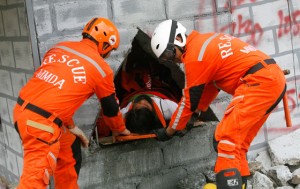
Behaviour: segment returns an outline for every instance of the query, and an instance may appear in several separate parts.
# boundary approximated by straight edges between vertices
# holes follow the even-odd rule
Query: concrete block
[[[125,57],[124,54],[127,54],[125,53],[129,51],[128,50],[127,48],[125,49],[120,49],[118,48],[119,53],[113,54],[112,53],[110,57],[106,59],[106,61],[114,72],[116,73],[119,69],[121,64]],[[130,48],[129,46],[128,48]]]
[[[0,145],[0,165],[4,167],[6,167],[6,155],[7,157],[6,152],[6,148],[1,142]]]
[[[6,180],[10,183],[18,183],[19,177],[17,176],[13,173],[6,169],[4,172]],[[9,185],[9,188],[16,188],[14,187],[10,187]]]
[[[291,52],[293,49],[291,38],[291,35],[290,34],[286,34],[282,36],[277,38],[278,43],[278,47],[279,53],[282,53]],[[277,32],[278,35],[278,30],[276,30]],[[299,43],[298,46],[300,47]]]
[[[241,39],[250,44],[256,48],[271,56],[275,55],[276,51],[276,49],[278,46],[279,45],[275,43],[276,41],[276,39],[272,30],[264,30],[263,33],[260,33],[250,34],[246,36],[242,37],[240,37]]]
[[[4,130],[2,130],[3,134],[4,137],[1,139],[3,144],[5,145],[5,148],[7,148],[8,144],[7,133],[6,129],[7,130],[6,126],[7,128],[7,125],[2,123],[3,127],[2,129]]]
[[[108,13],[109,7],[108,9],[107,1],[101,1],[88,0],[84,1],[72,1],[55,3],[54,6],[56,17],[57,28],[59,31],[71,29],[80,27],[82,29],[87,22],[94,17],[108,17]]]
[[[11,72],[12,80],[12,84],[14,97],[18,97],[19,96],[19,92],[22,87],[26,84],[26,78],[24,73],[21,73]]]
[[[185,28],[186,26],[187,32],[186,30],[186,34],[190,34],[192,30],[195,30],[195,24],[193,20],[188,19],[184,19],[179,21]]]
[[[300,2],[297,0],[291,0],[294,10],[299,10],[300,8]]]
[[[295,56],[291,53],[277,57],[275,57],[275,59],[277,63],[280,67],[280,68],[284,70],[285,69],[289,69],[291,73],[288,75],[286,75],[286,79],[290,79],[288,78],[294,79],[295,75],[300,75],[299,64],[297,62],[297,57]]]
[[[235,8],[231,15],[232,23],[231,23],[233,35],[237,36],[238,37],[243,34],[249,34],[252,32],[253,26],[253,22],[250,13],[249,7],[244,7],[242,8]]]
[[[229,11],[230,7],[229,5],[229,1],[227,0],[216,0],[217,13],[218,12],[225,11]]]
[[[18,170],[19,174],[17,175],[21,176],[23,168],[23,157],[21,156],[17,156],[17,162]]]
[[[115,159],[111,167],[109,168],[113,176],[114,174],[114,178],[121,178],[128,177],[145,174],[150,173],[152,173],[158,170],[162,167],[163,163],[163,159],[161,151],[159,148],[148,148],[146,149],[142,149],[126,152],[121,153],[118,155],[119,157]]]
[[[10,123],[13,124],[13,110],[15,106],[16,102],[15,100],[7,99],[8,109],[8,111],[10,119]]]
[[[184,0],[186,1],[178,0],[167,0],[167,5],[166,9],[168,17],[171,18],[175,18],[192,17],[196,17],[202,15],[211,14],[216,12],[215,8],[215,4],[214,1],[208,0]]]
[[[274,26],[279,26],[277,25],[281,22],[280,21],[278,14],[279,11],[283,11],[284,16],[285,15],[288,15],[288,8],[287,1],[275,0],[277,1],[266,2],[268,3],[263,4],[259,4],[259,6],[254,6],[252,7],[253,13],[253,19],[254,23],[259,23],[263,29],[264,28]]]
[[[15,153],[9,149],[7,147],[7,155],[6,153],[7,157],[6,156],[7,164],[7,168],[10,172],[16,176],[18,176],[19,173],[18,172],[17,160],[16,157],[17,157]]]
[[[273,183],[270,178],[269,178],[265,175],[259,172],[255,172],[255,174],[253,176],[254,180],[253,184],[253,188],[266,189],[274,189],[273,184]]]
[[[155,175],[155,176],[148,178],[144,180],[138,185],[137,189],[172,189],[177,188],[177,187],[179,180],[187,176],[187,173],[185,169],[179,167],[179,168],[170,169],[168,170],[164,173]]]
[[[2,14],[0,14],[0,36],[3,37],[5,33],[4,32],[4,24]]]
[[[16,63],[16,68],[19,68],[29,70],[33,70],[34,68],[33,60],[32,57],[32,53],[30,45],[30,43],[26,41],[22,42],[13,42],[14,50],[15,59]]]
[[[10,0],[6,2],[8,3],[6,4],[10,5],[20,3],[24,3],[24,0]]]
[[[299,63],[300,59],[297,55],[297,53],[295,53],[294,56],[293,65],[294,63],[295,71],[295,76],[298,75],[300,75],[300,61]],[[296,83],[298,81],[299,83],[300,79],[296,79]],[[297,85],[296,86],[300,87],[300,85],[295,84]],[[299,55],[300,51],[300,49],[298,52]]]
[[[211,16],[202,17],[196,20],[195,21],[195,29],[201,33],[216,32],[225,33],[230,34],[231,33],[230,28],[231,30],[231,17],[229,13],[224,13],[220,14]]]
[[[32,78],[33,74],[25,74],[26,76],[26,83]]]
[[[8,140],[8,143],[10,148],[15,150],[17,152],[21,154],[22,152],[22,148],[21,141],[19,135],[15,129],[16,128],[7,125],[6,127],[6,131]]]
[[[200,172],[196,172],[196,173],[191,174],[186,177],[182,179],[178,182],[177,187],[179,189],[203,189],[203,188],[206,183],[206,176]]]
[[[94,96],[85,101],[81,106],[75,113],[74,118],[75,123],[78,125],[82,126],[86,125],[90,125],[94,124],[98,115],[100,108],[100,106],[99,101],[95,95]]]
[[[43,35],[52,33],[53,31],[52,27],[52,22],[51,18],[52,16],[50,12],[50,8],[49,5],[44,5],[40,6],[34,6],[34,14],[35,24],[37,35],[38,37]]]
[[[171,142],[170,140],[168,145],[163,148],[164,158],[166,166],[175,166],[179,165],[184,164],[191,161],[195,161],[199,159],[202,159],[207,157],[214,151],[212,145],[212,138],[211,138],[213,131],[213,127],[210,127],[205,125],[205,126],[197,128],[194,128],[191,132],[187,133],[183,138],[174,137]]]
[[[80,178],[80,182],[84,185],[88,184],[93,185],[99,183],[108,183],[112,181],[151,173],[158,170],[162,167],[163,163],[162,154],[159,148],[146,148],[144,149],[138,148],[134,151],[133,146],[126,147],[128,146],[124,145],[123,144],[122,149],[115,147],[110,148],[106,150],[101,150],[101,152],[96,154],[90,155],[87,158],[84,162]]]
[[[297,22],[297,24],[293,24],[291,30],[291,31],[295,31],[290,33],[293,35],[292,36],[292,39],[293,49],[300,49],[300,16],[298,16],[299,18]],[[298,11],[299,11],[300,14],[300,6]]]
[[[0,0],[0,5],[2,6],[6,5],[6,0]]]
[[[0,97],[0,112],[2,120],[6,120],[4,121],[9,122],[10,120],[8,106],[6,98],[2,97]]]
[[[122,26],[118,27],[117,25],[119,31],[120,37],[120,46],[131,45],[132,41],[136,34],[137,34],[138,30],[137,28],[127,27],[120,27]],[[119,47],[117,51],[121,51],[119,49]]]
[[[4,26],[5,30],[5,36],[9,37],[16,36],[20,36],[19,23],[17,9],[15,8],[11,8],[13,9],[3,10],[2,10]]]
[[[165,9],[163,0],[142,1],[138,0],[113,0],[112,2],[113,14],[116,22],[121,23],[133,24],[137,24],[149,21],[157,20],[161,20],[166,18]]]
[[[292,179],[292,174],[287,166],[283,165],[276,165],[278,166],[271,167],[268,172],[270,177],[274,180],[274,182],[280,186],[288,186],[288,182]]]
[[[99,184],[93,185],[81,186],[81,188],[90,189],[99,189],[97,188],[106,189],[136,189],[136,184],[132,183],[131,184],[131,179],[129,180],[130,179],[125,179],[122,181],[116,181],[111,183],[105,184]]]
[[[268,142],[269,150],[268,148],[271,157],[272,163],[272,165],[299,165],[300,159],[300,150],[296,150],[300,148],[300,129],[298,129],[286,135],[282,135],[282,136],[272,140]]]
[[[271,166],[271,161],[270,156],[268,152],[269,151],[263,151],[259,153],[258,154],[258,155],[255,160],[256,161],[261,162],[262,167],[263,167],[262,171],[265,175],[267,173]]]
[[[5,70],[0,70],[0,87],[1,91],[0,92],[7,95],[12,96],[13,96],[13,94],[11,82],[10,72]]]
[[[94,96],[90,98],[86,101],[80,107],[75,113],[73,117],[75,124],[79,126],[87,136],[91,136],[94,130],[94,126],[98,117],[99,109],[100,111],[100,106],[98,98],[97,98],[95,94]]]
[[[27,21],[27,14],[25,8],[26,7],[21,7],[23,8],[18,8],[19,21],[20,27],[20,35],[23,36],[27,36],[29,35],[28,26],[29,28]]]
[[[13,50],[12,42],[10,41],[1,41],[0,44],[0,62],[2,66],[13,67],[15,67],[14,57]]]
[[[82,38],[81,34],[82,30],[78,30],[75,35],[59,35],[54,37],[48,38],[45,40],[40,41],[39,48],[40,55],[41,59],[42,59],[45,53],[49,50],[56,44],[63,41],[78,41],[82,39]]]

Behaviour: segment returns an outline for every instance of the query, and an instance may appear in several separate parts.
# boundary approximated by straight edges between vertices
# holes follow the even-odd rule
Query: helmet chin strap
[[[185,47],[186,46],[182,47],[178,46],[176,44],[176,46],[180,51],[183,55]]]
[[[84,33],[82,34],[84,39],[85,38],[86,38],[92,41],[98,46],[99,42],[89,34],[88,33]]]

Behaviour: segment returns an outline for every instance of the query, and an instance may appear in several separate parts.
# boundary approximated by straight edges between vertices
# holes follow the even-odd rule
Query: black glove
[[[173,137],[168,135],[167,134],[166,129],[164,128],[158,128],[160,129],[153,130],[153,133],[156,135],[157,139],[157,140],[162,141],[166,141],[171,139]]]

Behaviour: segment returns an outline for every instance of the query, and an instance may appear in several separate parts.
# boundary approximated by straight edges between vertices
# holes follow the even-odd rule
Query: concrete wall
[[[1,0],[0,3],[0,79],[0,111],[2,124],[0,126],[0,175],[5,177],[10,181],[17,182],[21,173],[23,161],[22,156],[22,149],[20,140],[14,128],[12,121],[12,109],[15,103],[20,89],[27,81],[31,77],[34,68],[30,40],[30,36],[28,28],[26,10],[23,0]]]
[[[291,74],[287,76],[288,84],[288,96],[293,124],[293,128],[286,128],[282,102],[273,112],[253,142],[250,151],[249,156],[266,147],[266,142],[300,127],[299,95],[300,85],[300,0],[230,0],[137,0],[26,0],[24,5],[24,0],[0,0],[0,111],[2,123],[0,127],[0,174],[13,182],[17,181],[21,173],[22,163],[22,150],[18,136],[14,130],[12,120],[12,109],[16,101],[19,90],[31,76],[34,68],[47,50],[54,44],[63,40],[81,40],[81,31],[85,23],[93,17],[98,16],[107,17],[114,21],[120,30],[121,38],[121,44],[119,50],[113,53],[108,61],[114,70],[118,68],[130,48],[131,42],[137,31],[137,26],[150,35],[157,24],[165,19],[176,19],[186,26],[189,32],[194,29],[203,32],[217,31],[232,34],[245,40],[257,48],[264,51],[274,57],[282,68],[291,70]],[[125,165],[130,163],[128,159],[136,154],[142,158],[146,156],[151,160],[156,156],[163,157],[158,148],[159,144],[153,143],[141,147],[154,149],[154,152],[139,148],[135,151],[133,146],[128,153],[123,153],[121,157]],[[93,124],[97,108],[88,108],[96,99],[91,99],[76,113],[75,122],[82,127]],[[213,103],[212,108],[220,119],[231,97],[222,92]],[[123,145],[111,148],[101,149],[99,153],[95,152],[94,158],[99,158],[100,166],[110,156],[114,156],[123,149]],[[153,168],[147,164],[140,163],[142,167],[136,170],[140,175],[149,174],[155,174],[158,168]],[[101,169],[97,170],[96,179],[108,179],[114,175],[105,174]],[[118,174],[119,182],[125,182],[120,179],[132,176],[123,168],[124,173],[108,172],[112,174]],[[175,174],[182,171],[179,161],[175,165],[180,171],[172,170]],[[199,140],[191,140],[188,145],[199,145]],[[201,152],[195,152],[197,160],[203,157]],[[166,159],[156,162],[160,165],[166,165]],[[81,178],[80,183],[86,187],[86,181]],[[110,155],[102,157],[102,153]],[[185,158],[177,160],[185,162]],[[87,175],[89,171],[84,166]]]

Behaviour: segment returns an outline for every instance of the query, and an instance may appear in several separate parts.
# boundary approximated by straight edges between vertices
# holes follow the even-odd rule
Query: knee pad
[[[219,172],[216,176],[216,180],[217,188],[224,189],[242,189],[242,178],[238,169],[234,168],[229,168],[231,169],[226,169]]]

